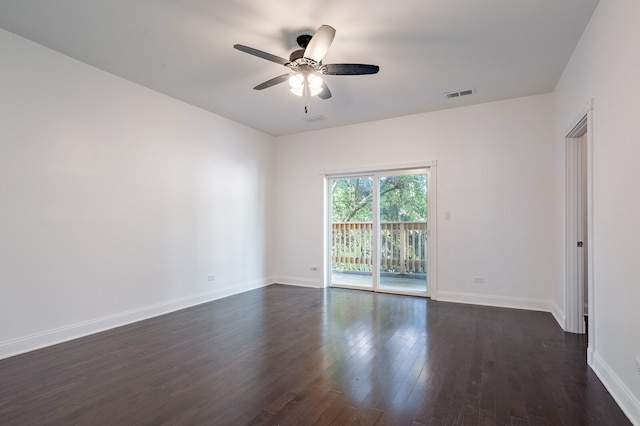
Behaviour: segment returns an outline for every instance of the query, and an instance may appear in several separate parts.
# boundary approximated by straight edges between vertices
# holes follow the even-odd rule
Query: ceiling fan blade
[[[261,90],[270,87],[288,80],[289,76],[289,74],[284,74],[266,81],[254,87],[254,90]]]
[[[335,36],[336,31],[333,27],[326,25],[322,25],[315,33],[312,37],[307,46],[304,53],[304,57],[321,63],[321,61],[329,49]]]
[[[234,47],[236,49],[255,56],[274,62],[283,65],[287,65],[290,61],[284,58],[279,57],[263,51],[239,44],[235,44]]]
[[[355,75],[376,74],[379,70],[379,66],[375,65],[361,64],[327,64],[322,66],[322,70],[323,74],[330,75]]]
[[[332,94],[327,85],[323,81],[322,90],[318,95],[318,97],[325,100],[331,98]]]

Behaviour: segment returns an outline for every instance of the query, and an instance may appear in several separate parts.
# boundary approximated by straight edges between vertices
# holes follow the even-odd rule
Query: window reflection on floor
[[[325,365],[331,365],[332,374],[325,378],[326,381],[335,381],[334,385],[340,386],[339,391],[350,398],[352,403],[358,406],[367,398],[376,398],[386,407],[403,406],[419,380],[426,381],[429,374],[423,374],[427,359],[427,299],[403,296],[386,295],[339,289],[332,289],[326,293],[327,300],[325,313],[329,317],[323,322],[330,326],[323,346]]]

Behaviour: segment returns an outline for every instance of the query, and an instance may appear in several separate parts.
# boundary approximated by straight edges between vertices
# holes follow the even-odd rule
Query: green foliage
[[[418,175],[413,175],[393,176],[381,179],[381,184],[380,191],[381,195],[380,206],[380,217],[382,222],[397,221],[413,222],[411,221],[424,221],[427,217],[427,207],[426,174],[420,174]]]
[[[380,178],[380,217],[383,222],[396,221],[425,221],[427,216],[426,174],[417,174],[415,175],[389,176]],[[368,177],[353,178],[334,180],[332,184],[332,219],[334,223],[353,222],[373,222],[373,179]]]
[[[342,179],[333,181],[332,190],[332,216],[333,222],[372,222],[373,218],[372,200],[373,198],[373,184],[371,178],[360,177],[358,178]]]
[[[378,181],[367,177],[339,179],[332,181],[332,220],[334,224],[332,254],[334,258],[333,270],[371,272],[373,259],[371,249],[373,242],[373,200],[374,184],[380,184],[380,218],[382,223],[391,222],[424,222],[427,218],[427,189],[426,174],[381,177]],[[425,243],[425,224],[407,228],[408,224],[386,224],[381,231],[380,268],[382,272],[401,272],[424,273]]]

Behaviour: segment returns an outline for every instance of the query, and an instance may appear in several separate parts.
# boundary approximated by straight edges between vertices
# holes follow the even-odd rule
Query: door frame
[[[587,266],[586,286],[588,303],[587,308],[589,320],[588,333],[587,362],[590,366],[595,348],[595,332],[596,304],[594,288],[595,284],[593,262],[595,248],[593,238],[593,128],[593,98],[570,125],[565,133],[564,141],[565,147],[565,234],[565,323],[563,327],[566,331],[576,333],[584,333],[584,295],[580,287],[578,270],[580,262],[576,245],[578,238],[579,215],[586,204],[576,195],[579,187],[580,172],[586,172],[587,176],[586,200],[587,232],[586,238],[587,254],[586,258]],[[578,145],[580,140],[586,132],[586,170],[580,170],[578,165],[580,160],[581,151]]]
[[[324,211],[323,220],[324,235],[323,288],[331,285],[332,254],[331,249],[331,204],[330,200],[331,188],[330,181],[334,179],[367,176],[372,176],[375,180],[374,184],[378,185],[377,176],[388,173],[390,174],[415,170],[426,169],[430,175],[427,184],[428,197],[427,234],[429,240],[427,262],[427,291],[424,295],[415,293],[393,292],[395,294],[402,294],[427,297],[437,301],[437,188],[437,161],[432,161],[417,163],[371,167],[362,167],[346,169],[324,171],[320,172],[324,177]],[[375,249],[372,255],[376,262],[373,269],[373,280],[371,289],[365,289],[361,287],[353,288],[360,290],[369,290],[382,293],[392,293],[378,288],[377,277],[379,273],[378,256],[379,234]],[[373,202],[375,204],[373,223],[375,227],[379,226],[379,213],[377,209],[379,202],[376,190]],[[341,284],[341,288],[350,288]]]

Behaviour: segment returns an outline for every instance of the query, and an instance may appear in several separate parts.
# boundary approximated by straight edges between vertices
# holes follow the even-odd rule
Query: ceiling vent
[[[448,98],[455,98],[463,96],[471,95],[475,92],[474,89],[465,89],[465,90],[446,92],[445,95]]]
[[[323,115],[314,115],[316,116],[311,116],[303,118],[303,121],[310,123],[327,120],[327,117]]]

